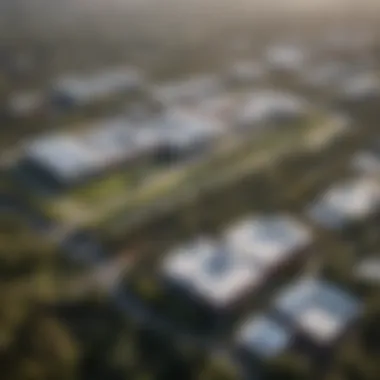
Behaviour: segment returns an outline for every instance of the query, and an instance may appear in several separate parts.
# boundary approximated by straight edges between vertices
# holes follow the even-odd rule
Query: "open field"
[[[167,208],[175,207],[178,203],[190,199],[207,188],[220,186],[243,177],[283,156],[305,148],[309,150],[310,138],[318,131],[325,131],[332,135],[333,128],[330,122],[335,122],[326,117],[320,116],[305,124],[292,126],[282,131],[275,131],[264,134],[259,137],[233,143],[229,147],[215,151],[207,161],[173,169],[154,176],[152,180],[145,182],[141,187],[117,196],[110,197],[108,202],[102,207],[92,208],[85,219],[74,221],[80,224],[84,223],[88,226],[110,228],[119,224],[120,219],[132,221]],[[125,227],[124,221],[121,226]]]

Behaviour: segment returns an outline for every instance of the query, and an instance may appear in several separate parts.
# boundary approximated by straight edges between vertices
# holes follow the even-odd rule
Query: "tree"
[[[34,234],[19,220],[15,218],[1,218],[0,224],[0,299],[2,307],[0,309],[0,353],[3,360],[2,371],[2,379],[7,380],[48,380],[53,378],[59,380],[70,380],[75,379],[76,366],[78,357],[77,347],[67,331],[57,320],[53,315],[49,315],[45,308],[53,299],[51,293],[45,291],[55,287],[53,275],[54,250],[46,244]],[[43,273],[50,275],[42,286],[40,280]]]

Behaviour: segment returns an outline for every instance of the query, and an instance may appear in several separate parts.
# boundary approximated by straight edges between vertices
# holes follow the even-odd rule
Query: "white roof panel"
[[[125,120],[118,118],[108,120],[104,120],[96,124],[91,131],[87,131],[77,135],[54,135],[38,139],[26,146],[26,156],[46,166],[56,175],[67,181],[74,180],[98,170],[135,156],[147,150],[155,147],[158,143],[158,137],[149,130],[144,128],[134,128]]]
[[[76,101],[80,103],[86,103],[109,96],[113,94],[135,88],[137,86],[141,85],[144,80],[142,73],[138,70],[134,68],[123,68],[117,67],[102,71],[82,76],[76,75],[69,75],[59,78],[53,85],[54,90],[71,97]]]
[[[251,317],[245,322],[241,326],[237,334],[237,343],[244,346],[248,350],[262,358],[267,359],[275,357],[282,353],[290,344],[292,339],[292,335],[290,331],[269,318],[261,315]]]
[[[264,268],[270,268],[285,261],[296,252],[305,247],[312,241],[312,234],[304,225],[287,215],[274,215],[272,216],[264,216],[247,219],[231,227],[225,234],[226,243],[235,254],[247,256]]]
[[[380,185],[376,180],[369,178],[360,178],[351,180],[331,188],[313,204],[309,207],[308,211],[309,217],[317,223],[329,228],[339,228],[348,222],[352,222],[361,220],[368,216],[377,210],[380,204]]]
[[[180,284],[207,301],[216,306],[226,306],[238,298],[248,289],[259,284],[262,278],[257,269],[237,256],[231,255],[223,246],[216,242],[205,238],[199,238],[191,244],[186,245],[169,253],[164,260],[162,268],[164,276]]]
[[[350,322],[359,316],[362,311],[362,306],[358,300],[350,294],[336,286],[324,281],[311,278],[304,278],[292,284],[283,290],[275,302],[275,306],[278,311],[289,320],[293,327],[300,329],[312,339],[321,343],[327,343],[335,339],[347,326]]]
[[[269,121],[275,118],[280,118],[285,117],[302,115],[308,108],[307,101],[292,94],[271,90],[264,90],[262,91],[258,91],[248,96],[241,109],[239,119],[242,124],[251,123],[257,123]]]

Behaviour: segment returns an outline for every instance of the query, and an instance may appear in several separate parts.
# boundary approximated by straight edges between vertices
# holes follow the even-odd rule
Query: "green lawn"
[[[128,171],[121,171],[103,179],[74,190],[64,196],[44,206],[48,212],[63,221],[95,226],[105,225],[129,213],[132,215],[139,211],[172,199],[176,199],[189,192],[189,189],[196,189],[206,185],[212,181],[219,179],[223,180],[250,172],[272,157],[293,149],[305,143],[305,137],[310,135],[310,131],[325,127],[328,117],[317,114],[309,117],[307,121],[294,125],[264,133],[260,136],[254,136],[234,141],[229,141],[228,147],[224,142],[217,146],[209,158],[204,161],[174,169],[155,169],[149,176],[145,175],[144,180],[138,181],[136,177],[146,172],[146,168],[140,168],[140,173],[132,173]]]

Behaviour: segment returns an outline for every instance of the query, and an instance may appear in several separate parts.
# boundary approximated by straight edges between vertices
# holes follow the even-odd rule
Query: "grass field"
[[[111,222],[117,220],[119,216],[124,217],[129,215],[133,217],[142,210],[146,211],[151,207],[159,207],[181,197],[189,196],[203,187],[218,181],[233,180],[233,176],[239,176],[248,173],[264,163],[271,160],[287,151],[290,152],[310,143],[311,135],[332,130],[328,116],[318,114],[309,117],[307,121],[289,126],[285,128],[270,130],[259,135],[241,136],[233,136],[220,144],[202,161],[169,168],[152,171],[150,175],[145,175],[145,169],[141,168],[139,173],[131,173],[127,171],[121,171],[99,181],[73,191],[66,195],[43,206],[49,214],[63,222],[96,227],[103,225],[107,226]],[[136,176],[144,175],[144,179],[136,180]]]

